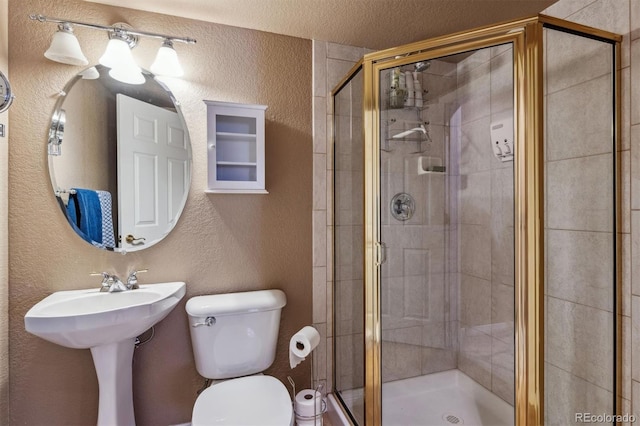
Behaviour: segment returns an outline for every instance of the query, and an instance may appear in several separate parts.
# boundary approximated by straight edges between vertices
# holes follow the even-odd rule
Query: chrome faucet
[[[113,275],[106,272],[98,273],[91,273],[92,276],[102,276],[102,280],[100,292],[120,292],[139,288],[137,274],[148,271],[146,268],[141,270],[135,270],[129,273],[126,283],[123,283],[117,275],[113,274]]]
[[[149,270],[145,269],[141,269],[143,270],[135,270],[129,273],[127,280],[126,287],[128,290],[137,289],[139,288],[137,274],[140,273],[146,272]]]
[[[105,272],[102,272],[103,279],[101,285],[100,292],[119,292],[127,290],[127,286],[115,275],[111,275]]]

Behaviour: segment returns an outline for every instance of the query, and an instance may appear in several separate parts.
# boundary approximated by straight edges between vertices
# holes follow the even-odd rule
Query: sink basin
[[[132,389],[132,362],[136,337],[166,317],[187,292],[185,282],[171,282],[166,283],[140,285],[139,289],[111,293],[98,291],[100,289],[62,291],[51,294],[32,307],[25,316],[25,327],[28,332],[51,342],[70,348],[91,350],[99,386],[98,426],[127,425],[135,425]]]
[[[140,285],[139,289],[114,293],[102,292],[98,289],[62,291],[53,293],[32,307],[25,316],[25,327],[27,331],[46,340],[69,348],[84,349],[111,343],[138,336],[165,317],[175,306],[186,293],[185,282],[171,282],[167,283]]]

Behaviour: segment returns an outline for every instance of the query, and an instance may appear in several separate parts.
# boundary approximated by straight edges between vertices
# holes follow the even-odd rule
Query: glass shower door
[[[362,118],[363,80],[361,70],[334,95],[334,269],[335,385],[336,393],[348,408],[353,419],[359,424],[364,424],[364,322],[363,243],[364,190],[363,185],[363,123]]]
[[[510,425],[514,422],[514,274],[513,119],[513,48],[508,44],[435,59],[401,63],[382,70],[379,75],[380,199],[380,239],[384,246],[385,259],[380,268],[382,419],[384,425],[439,425],[443,424]]]

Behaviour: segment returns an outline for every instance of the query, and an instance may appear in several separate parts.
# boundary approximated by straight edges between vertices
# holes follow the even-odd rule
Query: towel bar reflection
[[[70,190],[64,189],[58,189],[54,192],[56,196],[60,196],[62,194],[76,194],[76,190],[74,189],[68,189]]]

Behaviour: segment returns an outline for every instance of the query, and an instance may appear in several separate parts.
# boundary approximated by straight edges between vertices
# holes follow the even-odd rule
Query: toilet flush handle
[[[207,326],[209,326],[208,327],[213,325],[217,322],[216,321],[215,317],[211,316],[207,317],[206,318],[203,322],[199,322],[192,325],[192,327]]]

